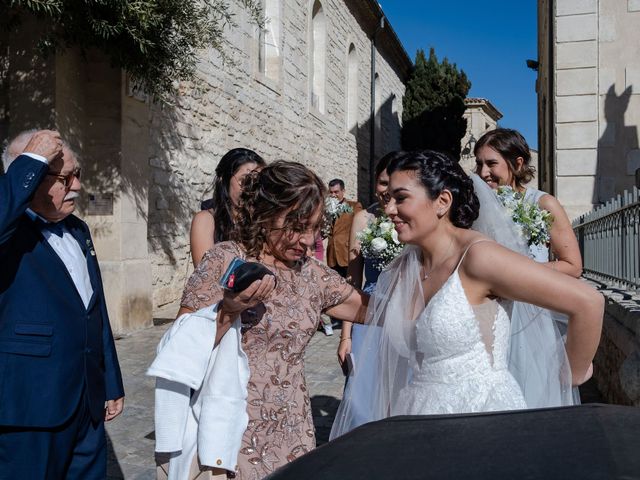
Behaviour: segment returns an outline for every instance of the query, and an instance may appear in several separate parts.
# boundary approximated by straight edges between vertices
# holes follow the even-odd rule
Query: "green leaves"
[[[528,246],[535,245],[549,246],[550,241],[550,231],[554,218],[551,213],[540,207],[537,203],[525,202],[523,194],[516,191],[511,186],[500,186],[497,190],[496,194],[516,226],[519,233],[527,242]]]
[[[225,29],[235,27],[234,16],[228,0],[5,0],[0,2],[0,26],[11,29],[19,27],[19,19],[30,14],[45,20],[40,45],[44,54],[68,47],[77,46],[84,50],[96,47],[109,57],[113,65],[122,68],[131,75],[134,85],[141,88],[155,100],[168,101],[172,95],[178,80],[190,80],[194,77],[200,49],[215,48],[225,60],[230,60],[225,50],[229,45],[224,33]],[[262,11],[258,0],[236,0],[258,25],[262,25]]]
[[[63,1],[59,0],[12,0],[3,3],[8,3],[12,7],[23,7],[35,14],[45,14],[52,17],[61,14],[63,10]]]
[[[458,71],[456,64],[451,64],[446,58],[440,63],[432,47],[428,60],[423,50],[417,51],[414,69],[408,82],[403,100],[403,125],[402,140],[404,150],[433,149],[448,153],[456,158],[460,158],[460,142],[466,130],[466,122],[463,117],[465,109],[464,99],[472,85],[463,71]]]

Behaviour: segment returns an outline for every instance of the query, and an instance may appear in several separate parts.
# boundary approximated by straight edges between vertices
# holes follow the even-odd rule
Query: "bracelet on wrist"
[[[345,338],[341,338],[340,341],[341,342],[345,340],[351,340],[351,337],[343,337]]]

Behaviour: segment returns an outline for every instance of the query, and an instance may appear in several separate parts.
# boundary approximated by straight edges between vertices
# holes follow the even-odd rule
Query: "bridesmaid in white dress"
[[[577,278],[582,274],[582,262],[578,244],[566,212],[554,196],[525,184],[531,181],[535,172],[534,168],[530,165],[531,157],[529,146],[523,136],[517,130],[498,128],[484,134],[477,142],[474,148],[476,159],[476,173],[493,189],[506,185],[523,194],[526,202],[538,204],[541,208],[550,212],[554,218],[550,231],[550,245],[555,261],[550,261],[548,248],[543,245],[531,245],[530,256],[535,260],[549,267]]]
[[[436,151],[409,152],[388,166],[390,200],[385,209],[395,225],[400,241],[409,246],[379,277],[376,291],[369,304],[367,337],[363,347],[363,358],[375,351],[380,365],[377,380],[367,391],[374,401],[357,398],[358,373],[350,382],[339,410],[331,434],[333,439],[353,428],[354,405],[373,404],[368,421],[401,414],[467,413],[528,408],[540,405],[572,405],[571,386],[583,383],[591,375],[590,366],[599,342],[604,302],[600,294],[584,283],[541,265],[470,228],[479,215],[480,206],[472,181],[456,162]],[[559,337],[551,346],[545,342],[531,343],[538,328],[534,314],[531,323],[512,328],[510,313],[520,301],[565,313],[569,319],[566,347]],[[520,356],[518,368],[512,368],[509,350],[515,343],[528,353]],[[496,198],[479,178],[477,186],[488,191],[488,198]],[[493,209],[492,216],[504,215],[504,209]],[[484,223],[491,223],[496,218],[487,218]]]

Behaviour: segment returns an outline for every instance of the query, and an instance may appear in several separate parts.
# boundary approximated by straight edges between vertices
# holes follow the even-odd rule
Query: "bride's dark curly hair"
[[[241,196],[234,237],[245,249],[248,255],[258,258],[262,252],[267,241],[268,233],[282,213],[287,212],[282,230],[292,230],[309,227],[308,221],[323,203],[326,192],[326,187],[320,178],[308,168],[297,162],[277,161],[267,166],[259,172],[253,172],[245,177]]]
[[[393,160],[386,169],[389,175],[396,171],[414,171],[427,192],[430,199],[434,200],[445,190],[450,191],[453,198],[451,207],[449,211],[449,218],[453,225],[462,228],[470,228],[479,215],[479,201],[475,193],[472,180],[464,171],[458,162],[443,153],[430,150],[408,152],[402,156]]]

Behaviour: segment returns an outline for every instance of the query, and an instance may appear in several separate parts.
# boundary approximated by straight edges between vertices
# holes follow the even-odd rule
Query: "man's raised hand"
[[[47,130],[40,130],[33,135],[27,144],[24,150],[24,153],[31,153],[39,155],[46,158],[49,163],[56,158],[62,155],[62,140],[59,133],[57,131]]]

